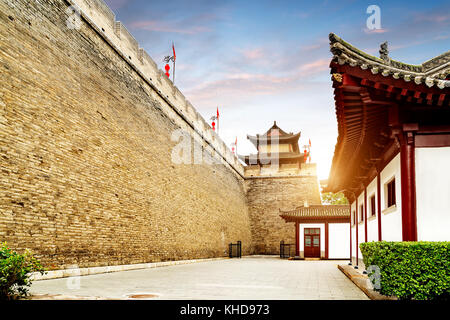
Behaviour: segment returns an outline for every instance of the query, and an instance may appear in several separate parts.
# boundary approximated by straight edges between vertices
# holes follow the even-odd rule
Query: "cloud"
[[[204,81],[200,84],[185,91],[186,96],[199,108],[206,107],[219,101],[226,101],[230,106],[238,102],[240,103],[244,100],[248,100],[258,96],[273,95],[282,95],[286,92],[291,92],[305,88],[309,82],[310,78],[314,76],[328,71],[330,59],[318,59],[297,66],[287,73],[279,73],[273,72],[262,73],[236,72],[222,73],[219,79],[208,81]]]
[[[313,75],[319,73],[323,71],[328,70],[330,63],[330,59],[317,59],[319,60],[311,61],[313,62],[303,64],[298,67],[298,71],[300,72],[302,76],[311,75]]]
[[[385,28],[376,29],[372,29],[364,28],[363,31],[367,34],[376,33],[380,34],[388,32],[389,30]]]
[[[188,25],[182,22],[170,22],[154,19],[156,20],[135,21],[130,23],[130,27],[133,29],[137,29],[149,31],[162,32],[176,33],[185,34],[191,34],[189,35],[195,34],[212,31],[210,27],[202,25]]]
[[[450,14],[446,13],[436,12],[433,12],[429,13],[419,13],[415,14],[414,21],[417,22],[430,22],[440,24],[447,22],[450,22]]]
[[[252,49],[246,49],[242,50],[242,53],[245,58],[251,60],[256,59],[260,59],[264,57],[265,56],[264,51],[262,48],[256,48]]]

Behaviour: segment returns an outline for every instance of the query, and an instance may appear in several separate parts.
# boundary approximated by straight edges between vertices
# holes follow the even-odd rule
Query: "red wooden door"
[[[320,228],[305,228],[304,231],[304,257],[307,258],[309,257],[314,258],[320,258]]]

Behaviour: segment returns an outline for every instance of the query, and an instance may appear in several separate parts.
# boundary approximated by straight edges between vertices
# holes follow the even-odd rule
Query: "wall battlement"
[[[171,119],[179,123],[180,117],[197,133],[193,135],[195,140],[203,140],[218,154],[220,158],[230,166],[242,177],[244,176],[244,167],[223,141],[180,91],[157,65],[151,57],[144,49],[140,47],[137,41],[127,29],[120,21],[116,21],[114,12],[109,8],[103,0],[65,0],[71,5],[80,9],[80,14],[86,22],[90,24],[109,44],[113,46],[130,65],[154,88],[176,113],[169,110],[164,110]],[[184,129],[185,127],[188,131],[188,127],[181,125]]]

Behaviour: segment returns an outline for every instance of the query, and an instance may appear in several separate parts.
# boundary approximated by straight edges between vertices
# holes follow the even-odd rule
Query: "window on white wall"
[[[352,213],[352,225],[355,225],[356,218],[356,214],[355,209]]]
[[[371,196],[370,199],[369,204],[370,202],[370,216],[372,217],[376,215],[376,205],[375,194]]]
[[[395,179],[394,177],[391,181],[386,184],[385,191],[386,207],[388,208],[396,205],[396,201],[395,184]]]
[[[360,216],[359,214],[360,218],[359,221],[362,222],[363,222],[364,218],[364,206],[362,205],[360,205]]]

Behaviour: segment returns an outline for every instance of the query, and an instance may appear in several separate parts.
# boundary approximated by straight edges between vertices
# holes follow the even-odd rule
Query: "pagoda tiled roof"
[[[314,219],[333,218],[350,219],[350,209],[349,205],[311,205],[309,206],[302,206],[295,208],[297,209],[287,211],[279,210],[280,216],[287,221],[294,221],[304,219]]]
[[[283,141],[284,142],[288,141],[297,142],[300,137],[301,133],[299,132],[295,134],[291,133],[287,133],[277,126],[276,122],[275,120],[273,125],[268,131],[263,134],[254,136],[250,135],[247,135],[247,139],[248,139],[256,146],[258,141],[266,141],[270,143],[270,140],[275,136],[274,133],[275,132],[279,133],[276,135],[279,142]]]
[[[419,65],[411,65],[388,58],[387,43],[380,49],[380,58],[368,54],[356,48],[331,32],[329,36],[330,44],[330,49],[333,54],[333,60],[342,65],[347,64],[351,66],[358,66],[364,70],[368,69],[374,74],[380,74],[386,77],[392,77],[395,79],[402,79],[406,82],[412,81],[417,84],[423,83],[429,87],[435,86],[440,89],[442,89],[450,87],[450,80],[447,79],[450,73],[450,50]]]

